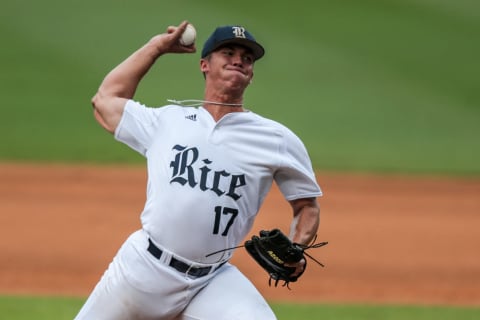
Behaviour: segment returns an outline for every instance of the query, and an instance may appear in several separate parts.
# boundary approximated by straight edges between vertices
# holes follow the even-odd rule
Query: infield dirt
[[[317,176],[325,195],[321,199],[321,224],[318,240],[330,242],[327,246],[308,252],[327,266],[323,269],[311,261],[301,280],[291,284],[292,291],[282,287],[268,287],[268,276],[241,249],[236,251],[233,261],[250,278],[268,300],[277,301],[434,304],[463,305],[480,305],[480,179],[390,175],[342,174],[317,172]],[[129,234],[140,227],[139,217],[145,198],[146,173],[144,167],[112,166],[88,166],[5,164],[0,165],[0,293],[9,294],[88,295],[121,244]],[[287,231],[291,215],[289,206],[274,186],[261,211],[252,232],[277,227]]]

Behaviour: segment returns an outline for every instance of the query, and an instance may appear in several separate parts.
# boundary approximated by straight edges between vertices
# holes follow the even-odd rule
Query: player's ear
[[[200,62],[200,71],[203,73],[207,72],[209,68],[207,67],[209,67],[209,63],[207,59],[201,59]]]

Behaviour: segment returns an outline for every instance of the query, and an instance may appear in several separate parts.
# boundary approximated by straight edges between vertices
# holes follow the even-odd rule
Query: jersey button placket
[[[221,134],[220,129],[221,131],[221,126],[217,123],[212,129],[209,139],[210,143],[217,145],[221,143]]]

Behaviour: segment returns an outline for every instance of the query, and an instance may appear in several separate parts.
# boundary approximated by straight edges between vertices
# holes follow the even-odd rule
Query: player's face
[[[211,53],[210,59],[205,59],[201,66],[206,75],[212,79],[231,81],[231,82],[244,87],[248,86],[253,76],[254,56],[248,49],[242,46],[234,45],[227,45]]]

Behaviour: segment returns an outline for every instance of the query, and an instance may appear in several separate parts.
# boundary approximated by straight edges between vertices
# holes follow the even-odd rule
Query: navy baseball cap
[[[246,47],[252,51],[255,60],[259,59],[264,55],[265,51],[263,47],[256,41],[252,34],[247,31],[244,27],[240,26],[223,26],[215,29],[211,36],[207,39],[204,45],[202,52],[201,57],[204,58],[212,52],[224,45],[229,44],[237,44]]]

